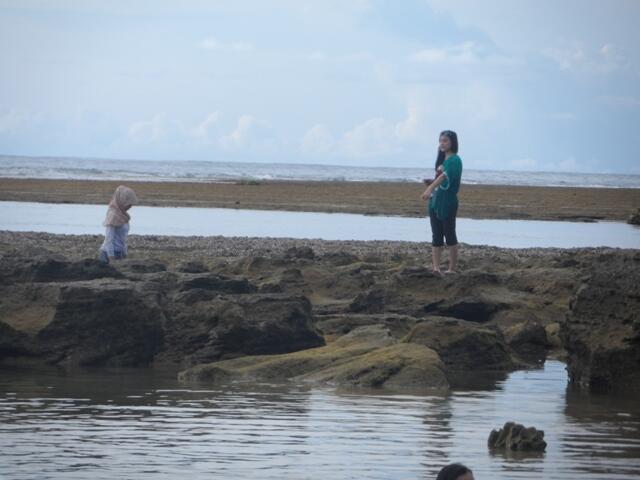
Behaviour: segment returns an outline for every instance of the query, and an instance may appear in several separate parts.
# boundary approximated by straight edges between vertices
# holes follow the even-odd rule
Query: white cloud
[[[567,159],[559,162],[555,170],[562,172],[573,172],[581,170],[581,168],[576,161],[574,157],[571,157]],[[584,166],[582,166],[582,169],[584,169]]]
[[[365,157],[383,155],[394,153],[397,149],[394,125],[379,116],[368,120],[349,131],[344,134],[343,143],[344,152],[347,156],[354,157]]]
[[[318,124],[307,131],[304,136],[301,145],[301,149],[303,153],[310,154],[325,154],[330,152],[335,146],[335,141],[334,137],[328,128],[324,125]]]
[[[607,74],[628,67],[628,62],[625,56],[612,44],[606,44],[597,49],[587,49],[582,42],[575,42],[571,44],[544,49],[542,53],[557,63],[560,69],[566,71],[574,71],[595,74]]]
[[[407,118],[395,123],[389,121],[381,117],[374,117],[356,126],[344,134],[340,145],[342,153],[349,157],[371,157],[387,155],[401,152],[412,142],[425,138],[426,125],[424,111],[419,104],[412,102],[407,106]]]
[[[231,149],[240,148],[244,146],[248,143],[250,133],[253,126],[256,122],[255,117],[248,115],[244,115],[239,118],[236,128],[227,135],[220,138],[220,143],[224,148]]]
[[[203,140],[210,139],[213,134],[214,130],[218,127],[221,115],[219,111],[215,111],[208,114],[206,118],[199,124],[190,130],[190,133],[192,137]]]
[[[465,42],[464,44],[440,48],[427,48],[414,53],[409,56],[410,62],[423,63],[442,63],[446,62],[466,64],[477,62],[480,58],[478,54],[478,45],[474,42]]]
[[[198,43],[198,47],[204,50],[215,51],[249,52],[255,50],[255,47],[252,43],[244,41],[234,41],[226,43],[220,41],[214,37],[209,36],[205,38]]]
[[[12,109],[4,113],[0,113],[0,134],[11,135],[19,133],[26,129],[42,122],[44,115],[40,112],[36,112],[34,113],[16,109]]]
[[[238,120],[236,128],[228,134],[223,136],[219,139],[219,143],[222,148],[229,150],[250,150],[256,152],[273,150],[276,145],[276,138],[268,125],[251,115],[242,115]]]
[[[179,122],[173,121],[165,113],[158,113],[150,120],[144,120],[135,122],[131,124],[128,130],[129,139],[138,143],[158,143],[175,141],[183,137],[184,130]]]
[[[416,137],[420,131],[421,127],[423,127],[422,122],[424,116],[422,108],[415,104],[410,104],[408,107],[408,115],[406,119],[396,124],[395,131],[396,136],[400,139],[412,139]]]

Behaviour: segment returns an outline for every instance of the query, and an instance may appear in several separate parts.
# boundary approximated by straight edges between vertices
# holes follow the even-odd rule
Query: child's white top
[[[127,257],[127,237],[129,230],[129,224],[126,223],[120,226],[114,226],[110,225],[106,227],[105,234],[105,238],[100,250],[105,251],[109,257],[114,257],[116,252],[120,252],[123,256]]]

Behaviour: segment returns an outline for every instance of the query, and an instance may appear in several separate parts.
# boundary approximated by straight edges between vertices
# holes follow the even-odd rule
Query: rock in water
[[[420,344],[437,351],[449,371],[508,371],[514,368],[513,361],[500,334],[495,331],[467,321],[446,317],[430,316],[414,327],[404,340],[405,342]]]
[[[640,253],[633,251],[621,253],[602,253],[592,266],[588,275],[571,300],[570,309],[565,322],[561,324],[561,334],[564,346],[568,353],[568,368],[570,381],[574,385],[591,391],[606,392],[621,391],[636,392],[640,390]]]
[[[636,212],[630,215],[627,221],[627,223],[634,225],[640,225],[640,208],[636,210]]]
[[[506,422],[501,430],[492,430],[488,439],[488,445],[490,449],[513,451],[526,451],[541,452],[546,449],[547,444],[544,440],[544,431],[538,430],[534,427],[526,427],[520,424],[513,422]]]
[[[150,363],[161,347],[163,338],[162,323],[163,315],[158,306],[150,302],[136,288],[133,282],[108,279],[83,282],[77,282],[64,286],[61,290],[54,317],[35,337],[47,352],[51,363],[72,366],[108,366],[113,367],[144,366]]]

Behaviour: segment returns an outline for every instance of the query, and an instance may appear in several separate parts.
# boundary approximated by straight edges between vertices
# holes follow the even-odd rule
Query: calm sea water
[[[161,181],[226,181],[239,180],[381,181],[417,182],[434,174],[430,162],[426,162],[424,168],[394,168],[323,165],[193,161],[155,161],[72,158],[24,157],[0,155],[0,177],[27,178],[116,180]],[[524,172],[479,170],[465,169],[462,183],[476,184],[552,186],[613,187],[640,188],[640,175],[592,174],[552,172]]]
[[[430,241],[430,227],[426,219],[414,218],[299,212],[176,207],[136,207],[132,211],[131,233],[142,235],[205,236],[296,238],[306,238],[330,240],[382,240],[419,242]],[[467,244],[496,246],[506,248],[552,247],[562,248],[595,247],[640,248],[640,228],[620,222],[585,223],[523,220],[481,220],[458,218],[457,223],[458,240]],[[63,204],[52,204],[21,202],[0,202],[0,230],[45,232],[59,234],[104,234],[104,228],[100,225],[105,213],[105,205]]]
[[[507,379],[476,390],[455,390],[447,394],[398,394],[380,391],[346,391],[297,385],[246,384],[210,385],[180,385],[173,376],[150,370],[92,370],[73,373],[0,370],[0,477],[7,480],[56,479],[209,479],[213,478],[264,479],[397,479],[434,478],[440,466],[452,461],[463,461],[473,468],[477,479],[627,479],[640,477],[640,402],[613,396],[597,396],[568,392],[564,364],[549,360],[541,370],[513,372]],[[489,432],[510,419],[543,429],[548,446],[545,454],[513,455],[490,453],[486,444]]]

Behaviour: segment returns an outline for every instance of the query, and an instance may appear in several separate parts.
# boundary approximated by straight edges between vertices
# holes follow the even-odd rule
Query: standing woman
[[[104,241],[100,249],[100,262],[107,263],[114,259],[122,259],[126,257],[128,253],[127,242],[129,227],[130,216],[127,212],[138,200],[136,194],[131,188],[124,186],[118,186],[109,204],[106,216],[103,224],[106,228]]]
[[[458,243],[456,233],[456,218],[458,206],[457,192],[459,191],[462,171],[462,162],[458,154],[458,140],[456,132],[445,130],[440,134],[438,156],[435,169],[442,168],[442,174],[430,183],[421,197],[424,201],[430,198],[428,207],[432,233],[432,260],[434,272],[441,273],[440,266],[442,251],[445,241],[449,251],[449,268],[445,273],[455,273],[458,259]]]

